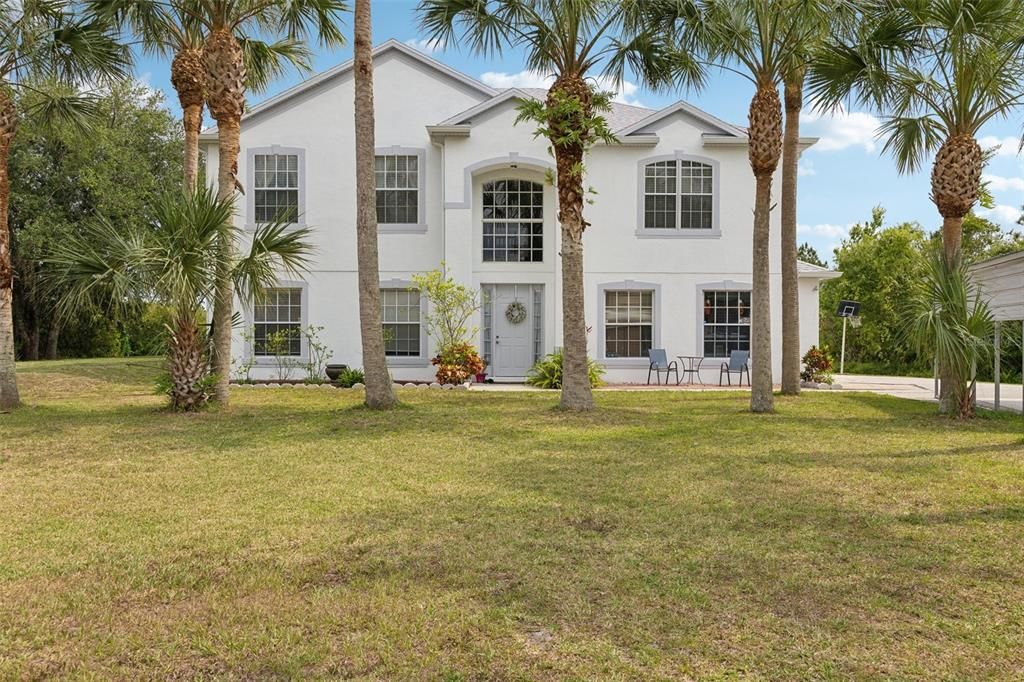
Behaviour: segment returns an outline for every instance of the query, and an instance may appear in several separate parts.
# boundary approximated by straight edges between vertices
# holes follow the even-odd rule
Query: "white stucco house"
[[[480,351],[495,379],[521,379],[536,359],[562,345],[559,240],[554,189],[545,181],[553,161],[530,124],[514,125],[518,100],[545,95],[539,90],[495,90],[393,39],[377,47],[374,53],[378,207],[383,318],[391,333],[386,352],[396,380],[431,379],[434,350],[422,322],[426,304],[410,286],[411,275],[446,265],[451,275],[484,293],[485,304],[478,320]],[[669,354],[725,358],[732,349],[748,349],[754,183],[748,163],[745,131],[680,101],[659,111],[616,103],[608,118],[621,144],[596,146],[588,159],[586,183],[597,191],[585,214],[592,224],[585,234],[585,287],[589,353],[606,368],[611,382],[645,381],[650,348],[666,348]],[[274,330],[317,325],[336,362],[361,366],[358,326],[352,68],[350,62],[326,71],[252,108],[243,119],[238,176],[246,191],[238,206],[238,221],[248,229],[283,209],[293,212],[297,224],[314,226],[317,249],[312,270],[299,281],[284,280],[261,305],[237,302],[256,338],[237,332],[233,350],[238,358],[256,356],[257,376],[271,372],[261,341]],[[839,273],[801,264],[801,343],[806,348],[818,342],[818,285]],[[772,214],[772,291],[775,376],[780,374],[781,278],[779,271],[778,210]],[[203,133],[208,178],[217,178],[216,131]],[[511,323],[505,311],[516,300],[526,308],[525,320]],[[309,352],[304,338],[297,338],[289,350],[300,360]],[[717,369],[710,369],[704,379],[717,380]]]

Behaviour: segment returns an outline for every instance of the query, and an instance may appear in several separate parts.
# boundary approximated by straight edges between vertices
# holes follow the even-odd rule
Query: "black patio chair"
[[[649,354],[650,362],[647,383],[649,385],[652,372],[655,373],[657,384],[661,385],[660,380],[660,376],[663,371],[666,375],[666,385],[668,385],[670,375],[674,372],[676,379],[677,386],[680,380],[678,362],[673,360],[669,362],[666,349],[650,349]]]
[[[729,361],[722,363],[720,371],[720,386],[724,384],[722,381],[723,377],[727,378],[731,387],[731,374],[739,374],[739,386],[743,385],[743,377],[745,372],[747,379],[747,385],[751,386],[748,362],[749,358],[749,351],[743,351],[735,350],[730,353]]]

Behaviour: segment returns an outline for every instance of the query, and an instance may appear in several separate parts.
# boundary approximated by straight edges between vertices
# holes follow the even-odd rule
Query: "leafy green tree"
[[[631,0],[422,0],[419,6],[421,22],[429,37],[447,44],[462,43],[478,54],[490,55],[507,48],[524,50],[527,67],[555,77],[544,102],[523,102],[519,119],[537,122],[537,134],[546,138],[555,160],[561,240],[564,376],[560,403],[565,410],[589,410],[594,407],[587,366],[586,329],[583,282],[583,234],[588,224],[584,217],[586,153],[598,140],[615,141],[602,114],[609,106],[609,94],[597,92],[588,80],[601,75],[621,83],[628,67],[650,88],[703,83],[704,69],[683,49],[676,49],[665,30],[666,20],[654,11],[679,11],[679,6],[664,7],[665,3]]]
[[[1005,231],[997,224],[972,212],[964,217],[962,231],[962,243],[961,250],[962,258],[966,263],[971,264],[1008,253],[1024,250],[1024,234],[1017,230]],[[942,243],[942,231],[937,231],[930,236],[934,245],[941,247]]]
[[[80,233],[84,224],[98,215],[129,229],[140,229],[154,220],[154,202],[166,187],[173,186],[181,174],[180,127],[164,106],[162,96],[137,83],[124,80],[97,95],[88,129],[69,121],[46,122],[30,117],[21,124],[10,155],[11,189],[11,221],[15,277],[15,326],[23,359],[38,359],[45,340],[45,356],[52,359],[59,354],[107,354],[119,352],[119,326],[125,325],[142,332],[141,320],[118,320],[84,311],[68,319],[54,314],[55,298],[38,284],[43,276],[43,260],[58,244]],[[16,99],[21,109],[34,110],[44,99],[34,91],[20,92]],[[152,347],[151,339],[127,337],[130,345]],[[58,344],[61,338],[69,340],[62,349]],[[61,334],[63,325],[69,325],[67,336]]]
[[[801,261],[822,267],[826,267],[825,261],[821,259],[816,250],[808,243],[804,242],[797,248],[797,259]]]
[[[57,82],[73,85],[88,81],[101,82],[122,78],[128,69],[129,52],[116,42],[104,25],[78,17],[75,13],[76,3],[66,0],[0,0],[0,410],[17,407],[20,403],[15,371],[15,349],[13,325],[13,269],[9,223],[10,170],[8,164],[11,145],[14,140],[19,116],[15,93],[36,90],[36,82]],[[89,112],[90,99],[73,92],[56,94],[37,90],[42,99],[36,109],[20,113],[47,119],[80,119]]]
[[[924,275],[922,255],[927,242],[925,232],[919,225],[907,223],[891,226],[884,226],[885,211],[878,206],[873,210],[871,220],[852,227],[849,235],[834,252],[834,267],[844,273],[840,279],[823,282],[820,293],[822,341],[832,349],[840,349],[842,322],[835,315],[840,299],[861,301],[862,326],[847,336],[847,359],[860,363],[869,363],[886,372],[905,373],[908,369],[926,372],[931,371],[931,359],[920,356],[902,335],[903,310],[908,294]]]
[[[234,198],[218,199],[208,187],[187,195],[172,191],[155,202],[155,223],[131,230],[103,218],[92,222],[81,233],[60,244],[47,259],[47,277],[62,291],[61,304],[66,311],[86,307],[115,308],[136,305],[153,298],[173,308],[167,357],[171,380],[168,391],[174,409],[195,410],[208,398],[206,342],[198,327],[203,308],[211,302],[216,290],[216,274],[223,265],[216,245],[226,239],[239,242],[243,233],[233,223]],[[260,300],[266,288],[276,283],[279,269],[293,275],[305,270],[311,250],[309,229],[288,229],[287,223],[279,222],[260,226],[252,237],[248,254],[227,263],[234,292],[246,300]]]

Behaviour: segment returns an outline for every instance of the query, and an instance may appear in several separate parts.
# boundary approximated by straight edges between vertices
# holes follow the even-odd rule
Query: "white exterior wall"
[[[701,292],[707,288],[748,289],[751,278],[751,239],[754,184],[744,146],[705,146],[701,133],[714,132],[706,122],[680,111],[641,131],[658,135],[657,145],[597,146],[588,158],[586,183],[598,192],[584,214],[592,224],[585,234],[585,290],[589,353],[607,366],[610,382],[646,380],[647,362],[603,358],[600,287],[612,283],[645,283],[657,291],[654,348],[666,348],[671,356],[702,353]],[[531,124],[515,125],[515,100],[507,101],[473,118],[471,135],[432,141],[425,127],[446,120],[490,98],[398,49],[380,52],[375,64],[376,146],[412,148],[424,151],[421,186],[425,186],[425,230],[380,234],[381,282],[408,283],[413,273],[436,269],[444,260],[452,276],[476,288],[490,284],[543,284],[543,352],[561,345],[561,286],[554,188],[544,187],[544,257],[542,263],[486,263],[482,261],[481,182],[503,176],[544,182],[545,170],[553,167],[545,142],[534,138]],[[356,284],[353,115],[353,84],[351,70],[244,120],[238,176],[248,191],[252,187],[248,150],[274,146],[300,149],[304,160],[305,223],[315,229],[316,261],[304,279],[305,323],[325,327],[320,338],[332,349],[333,361],[361,367]],[[684,237],[638,235],[639,163],[646,158],[693,155],[716,166],[718,230]],[[773,372],[778,378],[781,368],[781,278],[779,272],[779,210],[772,213],[772,278]],[[817,280],[801,279],[801,346],[817,344]],[[431,342],[421,359],[392,361],[392,372],[397,380],[431,379],[434,372],[428,361],[435,351]],[[239,200],[239,223],[251,227],[250,195]],[[207,176],[216,179],[216,145],[207,148]],[[704,381],[716,380],[718,362],[705,362]],[[240,359],[250,352],[237,332],[233,350]],[[270,377],[272,362],[261,359],[255,377]]]

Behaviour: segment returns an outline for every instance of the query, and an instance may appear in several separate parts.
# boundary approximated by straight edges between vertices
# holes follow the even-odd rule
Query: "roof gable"
[[[726,122],[683,101],[679,101],[653,113],[616,132],[621,136],[639,133],[654,124],[676,114],[682,114],[698,121],[711,128],[712,134],[723,135],[742,138],[746,138],[746,131]]]

